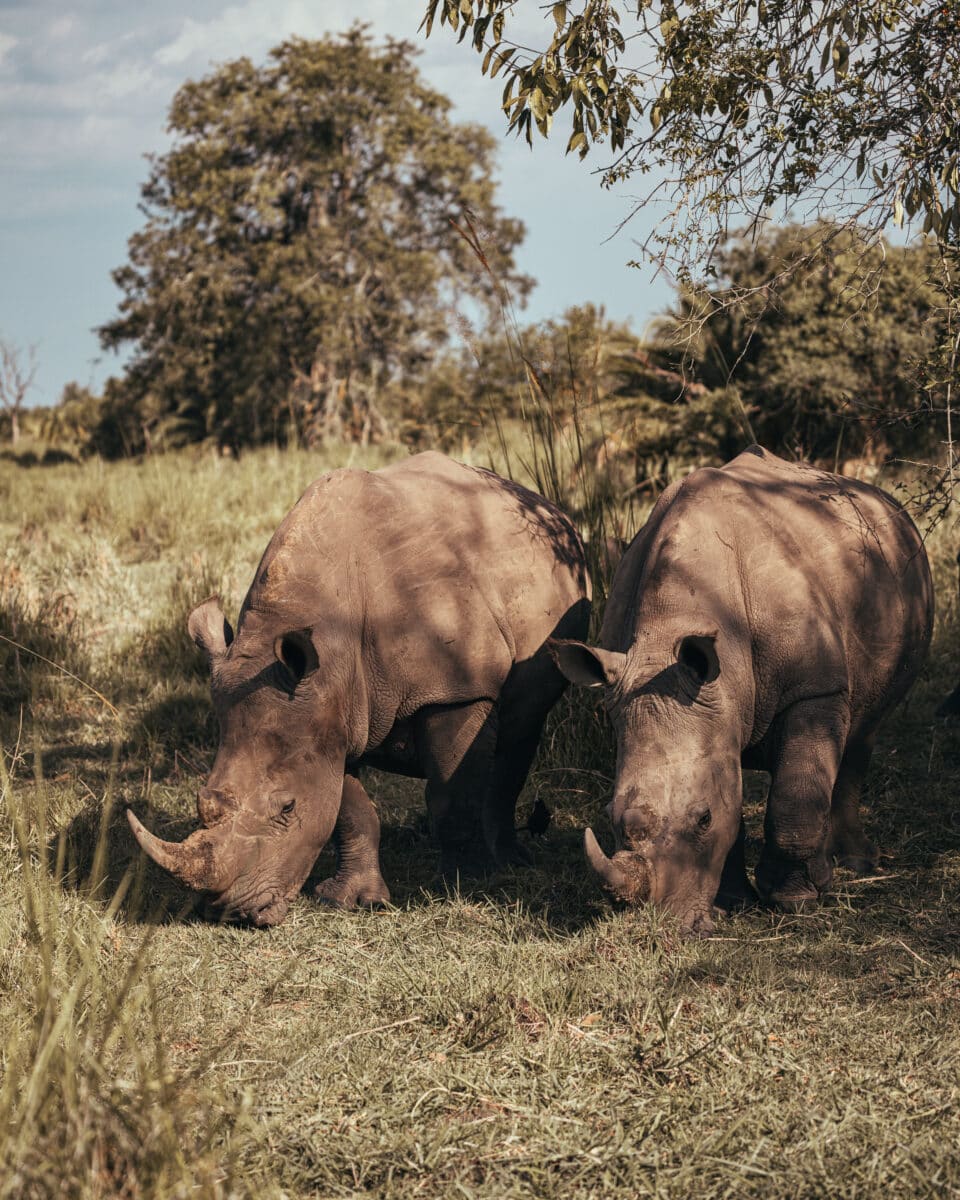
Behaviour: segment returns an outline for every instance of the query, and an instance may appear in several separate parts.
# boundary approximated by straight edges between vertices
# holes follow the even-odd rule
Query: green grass
[[[0,1073],[0,1199],[27,1197],[564,1197],[944,1197],[960,1193],[960,729],[933,721],[933,707],[960,674],[954,530],[942,525],[929,541],[938,583],[939,626],[931,663],[911,697],[887,724],[869,784],[865,825],[889,853],[881,875],[863,882],[841,874],[829,899],[811,916],[754,913],[720,923],[714,939],[685,942],[669,921],[649,911],[615,914],[603,903],[581,865],[580,829],[599,819],[613,769],[609,734],[580,697],[560,702],[519,810],[522,821],[537,791],[556,814],[531,871],[496,875],[449,897],[433,889],[435,862],[418,784],[372,773],[369,787],[384,816],[383,861],[396,906],[380,914],[336,915],[301,897],[279,929],[258,932],[204,922],[181,891],[135,856],[122,808],[147,802],[156,828],[180,837],[216,745],[205,680],[183,625],[189,607],[215,589],[234,615],[268,536],[308,480],[334,463],[330,455],[262,452],[235,461],[185,455],[132,464],[22,468],[0,461],[0,631],[84,682],[0,641]],[[749,813],[757,835],[761,780],[749,779]],[[389,455],[370,450],[356,464],[381,465]]]

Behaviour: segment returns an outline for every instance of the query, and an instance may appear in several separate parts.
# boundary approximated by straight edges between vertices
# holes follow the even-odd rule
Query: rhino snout
[[[202,786],[198,792],[197,809],[199,817],[203,825],[208,828],[220,823],[229,816],[237,812],[239,805],[233,794],[227,791]]]
[[[619,824],[620,839],[628,849],[637,849],[640,844],[651,841],[657,832],[661,823],[654,812],[649,806],[644,805],[627,808],[622,814]]]
[[[254,893],[240,893],[232,889],[218,896],[210,902],[211,908],[219,911],[222,919],[232,922],[247,923],[258,928],[265,928],[279,924],[284,918],[289,908],[291,897],[283,894],[281,889],[271,887]]]

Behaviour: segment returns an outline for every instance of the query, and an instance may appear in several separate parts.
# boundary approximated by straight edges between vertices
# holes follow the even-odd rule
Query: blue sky
[[[93,327],[113,317],[119,295],[109,273],[125,261],[127,237],[143,222],[138,209],[139,187],[148,172],[143,155],[166,148],[165,117],[172,96],[185,79],[202,76],[215,64],[244,54],[262,62],[269,48],[290,35],[313,37],[346,29],[355,19],[369,22],[375,35],[403,36],[421,46],[420,69],[431,85],[454,98],[459,118],[485,123],[501,140],[498,162],[499,198],[504,211],[525,221],[528,231],[517,265],[540,282],[522,318],[540,320],[586,300],[604,305],[610,317],[630,321],[638,332],[672,301],[669,283],[650,268],[628,268],[653,222],[643,211],[617,234],[618,225],[636,205],[636,188],[619,193],[604,192],[594,171],[605,161],[564,157],[561,121],[554,141],[537,143],[533,151],[506,133],[498,103],[502,82],[483,79],[475,53],[439,28],[426,40],[417,31],[423,7],[419,0],[249,0],[226,5],[218,0],[169,0],[155,7],[116,0],[0,0],[0,334],[25,350],[35,345],[38,371],[30,403],[54,404],[68,380],[97,387],[121,366],[116,356],[101,352]],[[531,20],[540,20],[538,7],[530,5]]]

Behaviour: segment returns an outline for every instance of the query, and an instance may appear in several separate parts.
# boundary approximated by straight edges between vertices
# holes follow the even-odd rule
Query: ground
[[[789,917],[759,910],[718,924],[715,938],[690,942],[653,911],[611,912],[581,862],[581,828],[590,821],[599,829],[614,767],[609,732],[587,698],[569,696],[558,706],[519,809],[523,821],[539,794],[555,815],[544,838],[527,838],[536,866],[441,892],[419,784],[371,772],[368,785],[383,815],[383,866],[395,903],[384,912],[338,915],[301,896],[282,925],[269,931],[217,926],[192,910],[189,897],[138,856],[122,815],[125,804],[149,802],[154,829],[175,838],[187,831],[216,740],[202,665],[184,630],[188,609],[215,590],[234,616],[264,544],[303,486],[340,457],[263,451],[234,460],[189,453],[139,463],[23,466],[0,460],[0,634],[33,652],[0,641],[0,1029],[0,1197],[558,1197],[960,1197],[960,728],[933,717],[960,672],[954,554],[960,533],[945,522],[928,539],[938,586],[938,628],[930,664],[911,696],[887,721],[866,794],[866,830],[886,851],[881,871],[864,881],[842,874],[817,912]],[[746,794],[755,854],[764,777],[750,776]],[[372,450],[354,462],[379,466],[390,453]]]

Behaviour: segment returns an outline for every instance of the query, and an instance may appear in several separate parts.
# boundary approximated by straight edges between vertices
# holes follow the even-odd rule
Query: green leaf
[[[832,54],[834,73],[837,78],[841,78],[846,75],[849,62],[849,48],[847,44],[838,38],[834,45]]]

